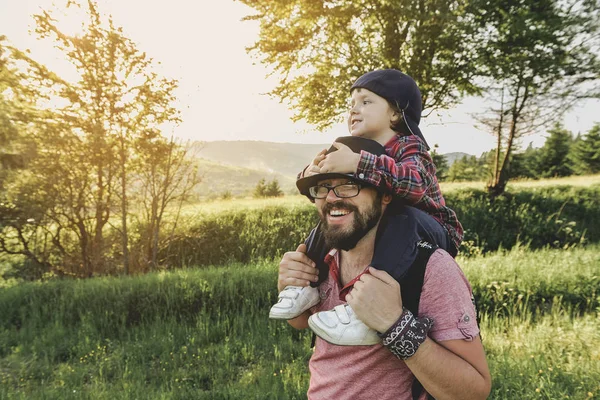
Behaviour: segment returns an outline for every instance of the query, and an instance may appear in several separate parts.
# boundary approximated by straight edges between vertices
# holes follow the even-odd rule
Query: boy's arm
[[[297,174],[297,180],[314,174],[319,173],[320,169],[317,165],[325,158],[325,154],[327,151],[327,149],[323,149],[318,153],[312,161],[311,164],[307,165],[302,171]]]
[[[410,136],[402,138],[390,148],[386,148],[386,151],[392,151],[387,155],[378,156],[362,151],[355,174],[361,179],[365,179],[377,187],[383,186],[392,191],[396,197],[402,198],[410,204],[415,204],[421,200],[434,181],[435,167],[426,147],[421,140],[414,136]]]

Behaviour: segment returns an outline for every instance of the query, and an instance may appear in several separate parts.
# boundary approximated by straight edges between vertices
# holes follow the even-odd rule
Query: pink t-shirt
[[[310,382],[308,393],[308,399],[343,399],[412,400],[411,389],[414,376],[405,363],[380,344],[369,346],[339,346],[331,344],[317,337],[315,349],[309,362]],[[419,315],[433,317],[434,325],[429,334],[430,338],[438,342],[447,340],[462,339],[470,341],[479,334],[471,288],[461,269],[446,251],[438,249],[430,258],[426,268],[419,306]],[[327,280],[320,285],[321,303],[313,308],[313,312],[330,310],[344,302],[339,299],[340,285],[330,274]],[[332,262],[339,263],[338,254],[334,250]],[[425,394],[420,398],[425,399]]]

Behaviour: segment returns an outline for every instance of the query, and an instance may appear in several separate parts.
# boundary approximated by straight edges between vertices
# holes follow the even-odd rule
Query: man
[[[425,399],[428,393],[436,399],[486,399],[491,389],[491,380],[476,321],[470,286],[453,258],[445,250],[437,249],[427,263],[420,299],[418,317],[403,307],[400,285],[390,274],[371,267],[378,227],[392,199],[391,195],[354,176],[336,173],[315,175],[298,180],[298,186],[304,194],[308,188],[318,210],[326,243],[332,250],[325,259],[330,269],[328,277],[319,287],[321,302],[297,318],[287,321],[295,328],[304,329],[310,326],[319,334],[309,365],[311,376],[308,393],[309,399]],[[286,253],[280,263],[278,285],[280,291],[287,286],[305,286],[318,279],[318,273],[314,262],[306,254],[306,244],[301,244],[295,251]],[[361,321],[380,334],[381,342],[373,345],[339,346],[323,339],[337,334],[348,320],[346,302]],[[416,378],[427,392],[413,393]],[[339,295],[349,283],[354,286],[344,299]]]

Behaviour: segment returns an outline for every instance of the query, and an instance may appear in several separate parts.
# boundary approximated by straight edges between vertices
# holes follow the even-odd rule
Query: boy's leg
[[[452,254],[455,250],[447,232],[441,224],[430,215],[418,209],[408,206],[397,207],[383,218],[377,233],[374,255],[371,264],[375,268],[385,271],[398,281],[404,276],[417,257],[418,251],[416,244],[422,240],[436,245]]]

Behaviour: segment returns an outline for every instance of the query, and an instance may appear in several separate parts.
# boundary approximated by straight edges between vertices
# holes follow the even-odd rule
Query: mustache
[[[341,209],[339,208],[345,209],[351,212],[353,212],[358,211],[358,207],[352,204],[347,203],[341,200],[340,200],[333,203],[326,203],[324,207],[322,209],[324,214],[328,214],[332,209],[336,208]]]

